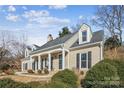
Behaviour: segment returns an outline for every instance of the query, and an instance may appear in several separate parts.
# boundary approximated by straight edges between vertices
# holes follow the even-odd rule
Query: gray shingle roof
[[[71,34],[70,34],[63,36],[65,37],[57,38],[55,39],[46,43],[40,47],[36,50],[34,51],[40,50],[51,47],[57,45],[64,43],[73,36],[76,32]]]
[[[93,31],[93,35],[90,41],[90,42],[82,44],[79,44],[78,40],[79,42],[79,39],[77,40],[76,41],[71,47],[72,48],[77,46],[81,46],[86,44],[93,43],[101,41],[103,41],[104,35],[104,31],[102,30],[94,32]]]

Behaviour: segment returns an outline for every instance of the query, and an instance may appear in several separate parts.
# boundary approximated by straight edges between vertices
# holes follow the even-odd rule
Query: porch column
[[[38,69],[41,69],[41,56],[39,54],[38,59]]]
[[[22,72],[24,67],[23,66],[23,62],[21,62],[21,70]]]
[[[65,51],[63,47],[62,52],[62,68],[64,71],[65,67]]]
[[[30,62],[28,64],[28,69],[32,69],[32,64],[33,60],[31,56],[30,58]]]
[[[49,53],[48,56],[48,70],[51,71],[51,53]]]
[[[103,60],[103,43],[101,41],[100,46],[100,60]]]
[[[35,71],[39,70],[37,69],[38,67],[37,68],[37,63],[38,63],[36,59],[35,59],[34,63],[35,61]]]

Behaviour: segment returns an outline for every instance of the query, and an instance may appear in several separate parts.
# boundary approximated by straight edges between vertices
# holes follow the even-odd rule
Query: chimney
[[[52,35],[50,33],[47,38],[47,42],[54,40],[53,39]]]

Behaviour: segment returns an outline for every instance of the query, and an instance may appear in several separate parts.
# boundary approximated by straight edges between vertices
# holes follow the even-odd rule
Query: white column
[[[23,66],[23,62],[21,62],[21,70],[22,72],[24,67]]]
[[[51,71],[51,54],[49,52],[48,57],[48,70]]]
[[[64,71],[65,67],[65,51],[63,47],[62,52],[62,68]]]
[[[33,59],[30,55],[30,61],[28,63],[28,69],[32,69],[32,65]]]
[[[68,54],[68,70],[70,68],[69,57],[69,51]]]
[[[37,61],[35,59],[34,63],[35,61],[35,71],[37,71]]]
[[[38,69],[41,69],[41,56],[39,54],[38,59]]]
[[[101,41],[100,46],[100,60],[103,60],[103,43]]]

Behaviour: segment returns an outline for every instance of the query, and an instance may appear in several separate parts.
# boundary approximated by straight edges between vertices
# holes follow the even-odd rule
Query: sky
[[[44,6],[32,5],[19,5],[15,6],[11,5],[10,6],[6,5],[7,6],[3,5],[5,6],[0,6],[0,31],[8,31],[8,32],[16,34],[18,37],[24,34],[27,38],[27,42],[29,45],[33,44],[42,45],[47,42],[47,38],[48,34],[52,34],[52,35],[54,39],[58,37],[59,30],[60,32],[62,28],[63,27],[67,26],[71,29],[69,30],[73,30],[70,28],[80,22],[80,20],[82,20],[86,23],[90,25],[94,32],[100,29],[95,27],[91,24],[90,20],[95,17],[96,10],[98,6],[92,5],[91,6],[83,5],[78,6],[74,5],[67,6],[65,5],[62,6],[58,5],[47,6],[49,5]]]

